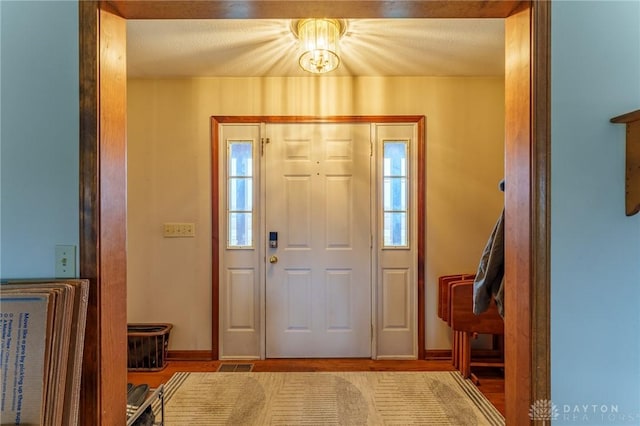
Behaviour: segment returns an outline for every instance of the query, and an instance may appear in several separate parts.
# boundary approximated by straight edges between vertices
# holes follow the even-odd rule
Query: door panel
[[[266,247],[266,357],[371,357],[371,279],[370,126],[366,124],[307,124],[269,124],[266,129],[269,142],[265,150],[265,216],[267,232],[278,232],[278,248]]]
[[[376,161],[378,165],[376,180],[384,183],[378,190],[380,202],[379,209],[384,211],[377,224],[377,290],[376,355],[377,359],[414,359],[418,357],[417,325],[418,321],[418,275],[419,241],[425,236],[418,233],[419,208],[418,195],[418,155],[413,155],[418,151],[417,140],[417,127],[411,123],[376,123],[375,128]],[[406,215],[405,219],[394,221],[394,215],[402,216]]]
[[[255,359],[260,357],[261,347],[261,271],[260,266],[261,244],[260,235],[255,230],[259,229],[259,210],[257,206],[258,197],[254,189],[260,187],[258,162],[261,130],[260,124],[225,124],[220,127],[219,162],[218,166],[225,178],[219,186],[219,200],[216,206],[218,210],[218,228],[224,230],[219,243],[219,250],[221,262],[219,296],[221,313],[220,318],[220,359]]]

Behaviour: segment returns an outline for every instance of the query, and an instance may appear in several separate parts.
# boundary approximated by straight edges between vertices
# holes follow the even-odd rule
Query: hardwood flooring
[[[168,361],[165,369],[157,372],[128,372],[128,382],[136,384],[146,383],[153,388],[167,382],[175,372],[216,372],[221,363],[248,363],[253,364],[253,372],[286,372],[341,371],[455,371],[449,360],[421,360],[403,361],[389,360],[379,361],[368,359],[267,359],[269,360],[231,361],[196,361],[192,360],[184,361],[174,360]],[[504,415],[504,376],[501,370],[494,368],[475,368],[474,372],[479,380],[478,388],[497,409]]]

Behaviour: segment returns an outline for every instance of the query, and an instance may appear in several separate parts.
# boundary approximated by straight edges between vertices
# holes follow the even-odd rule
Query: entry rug
[[[165,425],[381,425],[449,425],[456,426],[479,425],[504,425],[504,418],[477,389],[470,381],[466,380],[457,372],[301,372],[195,373],[176,373],[165,386]]]

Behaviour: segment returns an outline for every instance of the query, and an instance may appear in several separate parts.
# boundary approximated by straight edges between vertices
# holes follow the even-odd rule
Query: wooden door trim
[[[412,123],[417,125],[418,152],[417,213],[418,231],[417,254],[417,288],[416,295],[418,303],[416,316],[417,318],[416,331],[418,339],[418,359],[424,359],[425,355],[425,266],[426,194],[426,121],[424,116],[416,115],[375,115],[361,116],[348,115],[344,116],[211,116],[212,194],[211,205],[212,215],[212,356],[215,360],[219,359],[219,291],[220,257],[219,244],[221,236],[219,226],[219,214],[216,200],[219,200],[220,171],[219,166],[219,124],[268,123],[327,123],[331,124],[350,123]]]
[[[117,240],[107,244],[100,232],[101,219],[114,204],[122,201],[104,195],[100,189],[100,168],[109,166],[112,159],[103,151],[101,136],[106,129],[99,128],[100,115],[110,112],[98,106],[103,92],[96,76],[109,71],[99,58],[100,37],[96,14],[100,9],[109,10],[127,19],[180,18],[220,19],[225,18],[296,18],[317,15],[332,17],[375,18],[505,18],[523,10],[531,10],[529,22],[525,22],[532,49],[528,58],[531,66],[529,106],[529,130],[530,178],[512,183],[531,196],[521,200],[530,215],[525,232],[528,236],[525,249],[519,247],[519,257],[527,259],[526,266],[507,264],[507,268],[517,268],[527,290],[517,298],[524,298],[529,309],[526,321],[508,320],[506,326],[516,340],[506,343],[525,349],[520,352],[530,366],[526,371],[518,370],[506,378],[507,391],[513,392],[516,388],[522,402],[548,398],[550,385],[549,354],[549,186],[550,124],[548,114],[549,108],[550,4],[546,1],[413,1],[399,2],[377,1],[355,2],[315,1],[144,1],[96,1],[86,0],[79,3],[80,81],[80,275],[92,279],[91,291],[101,296],[90,301],[89,315],[103,315],[109,301],[126,291],[126,282],[108,282],[100,267],[102,262],[125,251],[127,245]],[[85,344],[86,358],[94,356],[93,367],[83,370],[83,394],[80,411],[91,418],[93,424],[109,424],[104,407],[113,407],[124,413],[126,398],[117,392],[101,392],[101,376],[107,369],[121,381],[126,380],[126,369],[118,367],[119,361],[101,348],[101,342],[109,338],[110,330],[126,330],[126,322],[118,317],[105,329],[89,329],[97,334],[87,336]],[[529,424],[528,412],[523,403],[516,405],[506,399],[507,424]],[[106,124],[125,128],[127,122]],[[114,260],[112,267],[125,268]],[[519,328],[528,332],[524,335],[518,335]],[[518,378],[526,379],[522,387]]]
[[[120,424],[125,417],[124,397],[118,397],[126,382],[127,355],[126,350],[127,341],[126,312],[121,301],[126,301],[126,171],[126,121],[126,57],[110,53],[124,50],[126,45],[126,20],[98,9],[95,2],[79,2],[80,37],[79,41],[80,61],[80,145],[79,149],[80,175],[80,276],[89,279],[90,285],[86,324],[79,412],[80,424]],[[110,72],[98,72],[104,68]]]
[[[530,3],[522,0],[466,0],[462,2],[447,0],[436,0],[418,1],[414,0],[392,1],[368,1],[356,2],[289,0],[227,1],[139,0],[104,0],[100,3],[104,8],[129,19],[277,19],[310,17],[308,16],[334,18],[505,18]]]
[[[88,1],[79,3],[79,21],[80,25],[79,46],[80,59],[79,70],[80,85],[79,152],[79,179],[80,193],[79,242],[79,272],[81,277],[89,279],[90,285],[85,332],[80,400],[79,401],[79,424],[101,424],[101,404],[113,402],[115,398],[109,398],[101,394],[100,378],[102,373],[99,369],[100,362],[111,363],[99,351],[101,334],[98,323],[99,308],[102,301],[98,298],[100,286],[99,258],[98,258],[100,238],[98,234],[100,207],[98,200],[99,195],[98,180],[100,139],[98,135],[99,100],[98,87],[98,46],[99,34],[97,3]]]
[[[532,379],[530,401],[547,400],[551,399],[550,384],[551,369],[550,360],[550,329],[551,325],[550,314],[550,241],[551,229],[550,225],[551,161],[551,110],[550,106],[551,92],[551,66],[550,62],[551,42],[551,1],[539,1],[534,3],[531,20],[532,66],[532,98],[531,102],[532,128],[531,140],[533,145],[531,149],[532,165],[530,186],[532,191],[530,208],[532,216],[531,236],[532,244],[532,264],[529,282],[531,333],[531,349],[530,360]]]
[[[505,19],[506,68],[505,73],[505,220],[504,224],[505,266],[504,284],[505,310],[505,412],[507,418],[515,419],[530,406],[532,377],[531,360],[531,347],[521,342],[531,342],[531,306],[530,283],[533,268],[532,261],[532,213],[531,209],[532,189],[529,183],[532,173],[532,148],[528,142],[531,138],[531,97],[532,93],[531,78],[532,73],[530,57],[532,45],[528,25],[531,18],[531,9],[527,8]],[[528,99],[527,105],[516,100]]]

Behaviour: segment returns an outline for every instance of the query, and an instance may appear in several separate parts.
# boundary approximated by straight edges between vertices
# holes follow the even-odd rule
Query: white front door
[[[267,124],[266,130],[268,141],[264,148],[264,169],[265,189],[263,196],[266,232],[266,325],[266,358],[309,357],[371,357],[371,258],[371,153],[369,124]],[[271,247],[269,235],[277,232],[277,247]]]

